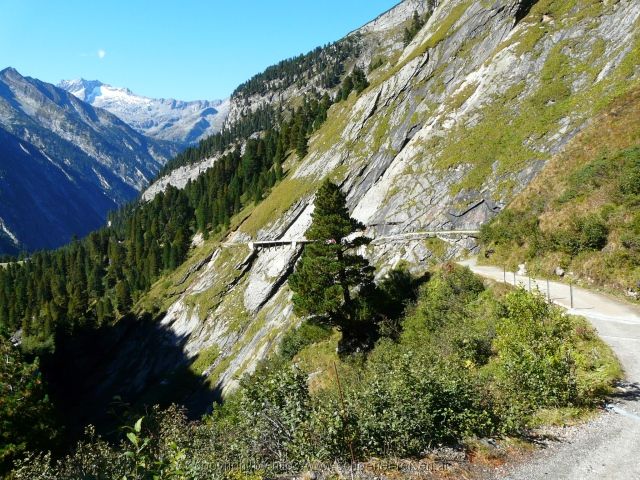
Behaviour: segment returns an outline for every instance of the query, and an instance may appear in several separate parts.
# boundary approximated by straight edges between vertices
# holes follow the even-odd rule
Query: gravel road
[[[549,294],[553,302],[566,308],[570,313],[586,317],[597,330],[603,340],[609,344],[620,360],[625,370],[626,381],[618,386],[617,391],[608,402],[606,411],[593,420],[576,427],[570,427],[554,431],[558,438],[548,442],[545,447],[535,453],[529,462],[509,467],[497,472],[497,478],[514,480],[559,479],[579,480],[584,479],[640,479],[640,308],[609,296],[577,287],[573,287],[573,307],[572,309],[569,285],[551,281],[547,289],[547,280],[537,280],[522,276],[507,272],[506,277],[507,283],[522,285],[527,289],[538,289],[545,295]],[[477,274],[500,282],[504,281],[504,272],[500,268],[477,265],[475,259],[461,262]]]

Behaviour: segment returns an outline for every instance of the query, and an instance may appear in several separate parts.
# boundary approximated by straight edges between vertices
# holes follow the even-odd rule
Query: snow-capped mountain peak
[[[101,96],[101,87],[105,85],[97,80],[74,79],[76,80],[68,80],[60,82],[58,87],[64,89],[78,98],[88,103],[90,103],[97,96]]]
[[[140,132],[153,138],[187,144],[195,143],[221,129],[227,116],[229,108],[229,100],[213,100],[182,101],[173,99],[156,99],[138,95],[126,88],[114,87],[96,80],[75,79],[61,81],[58,86],[93,106],[105,109],[114,114]]]

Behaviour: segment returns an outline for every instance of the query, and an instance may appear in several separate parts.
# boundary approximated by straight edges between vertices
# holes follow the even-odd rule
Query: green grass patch
[[[477,89],[478,85],[473,83],[467,85],[461,90],[455,94],[447,101],[447,105],[450,109],[457,110],[474,94]]]
[[[435,261],[440,262],[444,261],[444,258],[450,246],[447,242],[441,239],[436,237],[432,237],[424,240],[425,245],[429,251],[433,253]]]
[[[189,368],[194,374],[199,376],[203,374],[216,360],[220,354],[220,350],[217,345],[213,345],[204,349],[200,351],[195,359],[191,364]]]
[[[307,180],[290,178],[284,180],[274,187],[269,195],[259,204],[254,209],[251,214],[240,227],[241,231],[248,234],[254,239],[258,231],[264,228],[279,218],[291,208],[295,202],[312,193],[315,187],[315,183]]]

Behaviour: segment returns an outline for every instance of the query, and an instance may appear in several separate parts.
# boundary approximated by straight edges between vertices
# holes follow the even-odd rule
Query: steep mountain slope
[[[402,29],[415,12],[420,16],[426,16],[437,2],[433,0],[408,0],[381,15],[363,27],[352,32],[337,42],[292,59],[285,60],[269,68],[241,85],[233,92],[229,117],[230,123],[266,104],[287,103],[315,90],[330,91],[339,83],[343,73],[350,71],[355,64],[362,67],[365,71],[376,66],[375,59],[382,63],[394,61],[394,57],[399,55],[403,47]]]
[[[22,142],[24,156],[37,156],[37,160],[29,163],[32,168],[21,170],[21,175],[15,175],[12,182],[6,184],[3,196],[14,201],[0,203],[0,217],[8,230],[23,233],[16,237],[21,246],[28,249],[57,246],[66,242],[74,235],[82,235],[102,224],[108,211],[134,198],[168,159],[176,153],[176,147],[172,144],[149,139],[138,133],[112,114],[100,109],[95,109],[65,91],[35,79],[21,76],[15,69],[8,68],[0,72],[0,126]],[[4,165],[16,160],[16,139],[1,145]],[[52,190],[43,190],[33,187],[54,187],[52,180],[62,173],[66,179]],[[41,207],[24,216],[29,199],[37,201]],[[51,171],[60,172],[44,183],[38,178]],[[69,185],[69,195],[59,196],[60,186]],[[57,223],[54,229],[42,228]],[[36,211],[45,216],[36,218]],[[55,198],[60,202],[46,203]],[[46,166],[44,171],[35,165]]]
[[[369,87],[331,106],[326,121],[310,139],[307,156],[291,152],[283,166],[286,175],[258,205],[250,204],[231,221],[231,233],[221,242],[222,233],[196,243],[187,262],[158,282],[135,306],[139,316],[155,316],[154,341],[139,345],[149,324],[123,324],[104,352],[110,352],[86,378],[92,390],[91,406],[116,393],[133,400],[144,392],[146,400],[177,393],[184,367],[198,358],[198,373],[219,396],[235,387],[241,374],[249,372],[273,349],[282,333],[300,320],[293,315],[287,279],[302,251],[299,241],[310,224],[314,191],[326,176],[340,183],[355,217],[369,226],[368,233],[377,240],[364,251],[383,273],[401,261],[419,271],[431,257],[444,258],[477,248],[476,239],[463,236],[448,240],[386,237],[423,230],[477,229],[510,202],[592,119],[639,82],[640,5],[632,0],[604,3],[592,0],[502,0],[498,2],[450,0],[437,3],[425,26],[405,48],[402,33],[419,3],[427,13],[430,7],[424,2],[405,2],[348,37],[351,45],[343,50],[338,46],[277,67],[246,83],[233,96],[231,121],[237,121],[267,102],[296,104],[305,83],[316,78],[315,62],[348,71],[357,64],[369,71]],[[249,239],[292,241],[286,245],[250,250]],[[191,405],[209,406],[201,391],[190,398]],[[319,79],[318,86],[335,93],[339,83]],[[196,163],[183,170],[202,168]]]
[[[363,27],[352,32],[343,39],[300,56],[284,60],[249,79],[234,90],[229,102],[229,113],[225,125],[226,129],[249,119],[262,109],[277,107],[287,110],[296,107],[304,97],[313,94],[329,94],[333,97],[339,92],[342,80],[355,66],[367,71],[395,62],[403,50],[403,30],[408,24],[414,13],[423,18],[427,18],[436,3],[432,0],[405,0]],[[183,188],[189,180],[193,180],[216,161],[219,155],[214,155],[202,159],[191,168],[176,168],[159,178],[144,194],[145,199],[149,199],[169,185]]]
[[[229,106],[228,100],[201,101],[183,101],[171,99],[155,99],[137,95],[125,88],[119,88],[108,85],[96,80],[92,81],[79,79],[61,81],[58,86],[93,106],[104,109],[112,113],[141,133],[152,138],[184,144],[192,144],[217,132],[221,129],[227,117]]]
[[[0,220],[0,251],[16,254],[23,245],[33,249],[52,248],[56,243],[69,241],[74,233],[79,235],[99,226],[104,222],[104,212],[116,207],[116,203],[104,195],[100,187],[87,181],[71,168],[65,168],[51,161],[45,154],[31,144],[20,139],[0,128],[0,143],[2,151],[0,158],[0,202],[2,214]]]
[[[402,17],[407,21],[412,9],[403,4],[358,32],[368,59],[381,54],[387,63],[369,73],[370,88],[332,107],[327,122],[310,141],[309,154],[300,162],[290,156],[287,179],[274,188],[270,196],[253,210],[240,216],[230,240],[300,238],[309,225],[313,193],[321,178],[329,176],[341,182],[355,216],[370,227],[372,236],[426,230],[475,229],[491,218],[536,176],[544,167],[599,112],[638,81],[640,5],[630,0],[606,3],[587,0],[565,1],[502,1],[495,3],[454,0],[441,2],[414,40],[402,51]],[[295,245],[260,250],[251,256],[247,247],[221,248],[211,241],[194,250],[192,259],[155,288],[139,308],[154,308],[162,313],[161,326],[181,340],[187,358],[212,348],[220,353],[204,374],[220,392],[234,386],[239,375],[250,370],[276,344],[279,334],[297,320],[291,313],[286,279],[301,250]],[[417,268],[433,255],[449,257],[464,248],[476,249],[475,239],[462,238],[452,243],[418,240],[369,246],[368,254],[384,271],[402,260]],[[136,388],[171,366],[147,351],[144,360],[122,357],[120,367],[132,368],[133,362],[150,366],[136,378]],[[264,101],[278,101],[284,94],[279,90],[233,98],[230,119],[238,109],[250,109]],[[394,25],[380,34],[374,25]],[[294,101],[297,91],[292,87],[287,101]]]

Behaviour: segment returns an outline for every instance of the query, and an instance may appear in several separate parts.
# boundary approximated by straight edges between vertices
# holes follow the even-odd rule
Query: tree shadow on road
[[[640,401],[640,383],[621,382],[616,383],[615,389],[614,393],[610,395],[611,399],[626,401]]]

